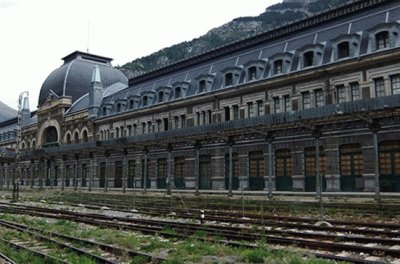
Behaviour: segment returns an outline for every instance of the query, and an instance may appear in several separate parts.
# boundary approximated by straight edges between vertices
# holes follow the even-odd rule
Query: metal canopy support
[[[61,185],[61,190],[63,191],[65,188],[65,161],[67,158],[64,154],[61,158],[60,163]]]
[[[267,137],[268,145],[268,197],[271,198],[273,197],[273,191],[272,176],[273,172],[272,163],[272,145],[273,137],[269,137],[268,139]]]
[[[89,182],[88,191],[91,191],[92,189],[93,182],[94,178],[95,167],[94,166],[94,156],[93,152],[90,152],[89,155],[89,167],[90,165],[89,171],[90,169],[89,176]]]
[[[195,146],[194,146],[196,151],[195,166],[195,195],[198,196],[199,194],[200,176],[200,164],[199,160],[200,152],[201,145],[199,141],[196,141]]]
[[[232,191],[233,173],[233,146],[234,142],[233,139],[229,139],[228,141],[229,151],[229,171],[228,188],[228,196],[231,197],[232,197]]]
[[[30,189],[32,189],[34,184],[35,167],[35,163],[34,159],[31,159],[30,172]]]
[[[78,166],[79,156],[77,153],[75,156],[75,161],[74,176],[74,191],[77,191],[77,187],[78,183],[77,179],[78,173]]]
[[[171,158],[172,146],[169,144],[167,149],[168,151],[167,169],[167,194],[170,195],[171,195],[172,187],[172,173]]]
[[[146,193],[147,191],[147,178],[148,170],[147,172],[148,152],[146,148],[144,158],[144,162],[143,167],[144,165],[143,172],[143,192]]]
[[[124,193],[126,192],[126,188],[127,174],[127,168],[128,164],[127,160],[128,150],[125,148],[123,152],[124,156],[123,157],[123,175],[122,192]]]
[[[381,127],[381,125],[377,122],[372,121],[372,123],[370,123],[369,128],[372,131],[373,135],[374,157],[375,161],[375,179],[374,177],[375,183],[375,195],[374,197],[375,201],[380,202],[381,198],[380,193],[380,180],[379,161],[379,154],[378,137],[378,133]]]
[[[109,164],[108,165],[109,161],[109,153],[107,150],[105,153],[105,159],[106,157],[105,164],[105,177],[104,188],[104,192],[108,192],[108,174],[109,166],[108,168]]]

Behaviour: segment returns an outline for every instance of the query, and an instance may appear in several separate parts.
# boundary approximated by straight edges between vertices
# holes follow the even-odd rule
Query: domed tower
[[[63,58],[64,64],[49,75],[43,84],[40,91],[38,103],[39,108],[43,104],[48,96],[70,97],[72,105],[77,99],[88,93],[92,86],[92,73],[96,65],[98,66],[101,78],[101,82],[104,87],[106,87],[119,82],[125,84],[129,83],[126,76],[120,71],[111,65],[112,58],[104,57],[78,51],[76,51]]]
[[[105,57],[78,51],[76,51],[63,58],[63,65],[51,73],[44,82],[41,88],[39,95],[37,117],[38,115],[38,136],[37,141],[39,147],[56,146],[63,143],[66,131],[73,130],[76,135],[74,143],[79,143],[81,138],[87,138],[87,134],[94,135],[89,131],[90,127],[89,108],[94,108],[90,105],[89,99],[89,95],[93,93],[94,83],[92,79],[94,70],[98,75],[95,84],[102,84],[95,87],[101,89],[119,83],[128,86],[128,80],[123,73],[111,65],[112,59]],[[96,100],[102,100],[102,91],[98,91]],[[79,112],[79,115],[68,114],[69,112]],[[84,127],[85,136],[82,136]],[[67,118],[69,115],[73,115],[73,117]],[[66,120],[73,120],[72,122]],[[78,111],[74,110],[78,108]]]

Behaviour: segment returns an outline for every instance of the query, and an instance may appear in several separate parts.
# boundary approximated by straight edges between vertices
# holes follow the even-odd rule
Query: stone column
[[[378,137],[378,133],[381,127],[378,123],[375,122],[369,126],[370,129],[373,134],[374,157],[375,171],[375,175],[374,180],[375,178],[374,184],[374,188],[375,194],[374,199],[379,202],[381,197],[380,196],[380,180],[379,161],[379,156]]]
[[[55,162],[54,157],[51,157],[50,162],[49,175],[50,183],[50,187],[53,188],[55,184],[54,185],[55,175]]]
[[[32,189],[34,184],[35,174],[35,163],[34,159],[31,159],[30,172],[30,189]]]

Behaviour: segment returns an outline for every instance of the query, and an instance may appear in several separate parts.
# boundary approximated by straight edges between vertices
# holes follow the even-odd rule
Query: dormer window
[[[105,116],[107,115],[107,107],[103,107],[102,110],[102,115]]]
[[[244,67],[246,74],[246,80],[248,81],[252,81],[261,79],[265,68],[266,62],[265,60],[252,60],[250,61],[244,65]]]
[[[182,97],[181,87],[176,87],[175,90],[174,94],[174,98],[177,99]]]
[[[272,76],[287,73],[290,69],[292,61],[293,55],[294,54],[286,52],[284,53],[278,53],[271,57],[270,60],[271,61],[270,66],[271,69],[270,74]]]
[[[161,90],[158,94],[158,103],[159,103],[163,102],[164,98],[164,92],[162,91]]]
[[[383,31],[376,34],[375,35],[376,46],[376,50],[384,49],[389,47],[389,32],[387,31]]]
[[[344,34],[340,35],[334,39],[332,41],[332,45],[333,51],[331,60],[334,61],[351,57],[355,57],[359,54],[360,40],[360,35],[356,33],[352,33],[354,34]]]
[[[279,59],[275,61],[274,60],[273,67],[274,74],[279,74],[283,73],[283,60],[281,59]]]
[[[224,77],[225,87],[228,86],[234,85],[233,84],[233,73],[229,72],[230,73],[226,73]]]
[[[205,80],[201,80],[200,82],[199,80],[199,93],[201,93],[206,91],[206,82]]]
[[[369,35],[369,48],[371,52],[372,52],[384,49],[392,48],[396,47],[400,45],[400,40],[399,36],[400,32],[400,24],[397,22],[393,22],[389,23],[385,23],[379,24],[369,30],[368,29]]]
[[[142,106],[147,106],[148,102],[148,97],[147,96],[143,96],[142,101]]]
[[[232,86],[237,84],[239,80],[240,74],[242,70],[242,68],[237,66],[233,66],[235,67],[230,67],[226,68],[220,72],[223,74],[223,87],[227,87]]]
[[[309,51],[303,54],[303,65],[304,69],[306,67],[313,66],[314,64],[314,53],[313,51]]]
[[[134,101],[132,98],[129,102],[129,109],[133,109],[134,107]]]
[[[117,113],[121,112],[121,103],[118,103],[117,106]]]
[[[248,71],[248,81],[256,80],[257,78],[257,70],[256,66],[253,66],[249,68]]]
[[[199,76],[195,79],[198,81],[198,93],[202,93],[211,91],[214,79],[215,76],[212,74],[203,74]]]
[[[307,45],[300,49],[300,58],[301,62],[300,63],[300,67],[304,68],[321,65],[323,56],[324,45],[320,44],[310,44],[312,45]]]
[[[338,59],[345,58],[350,56],[350,45],[348,41],[343,41],[345,42],[342,42],[337,45],[338,53]]]

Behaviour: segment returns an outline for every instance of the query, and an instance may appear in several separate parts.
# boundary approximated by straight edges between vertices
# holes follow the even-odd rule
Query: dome
[[[40,106],[45,100],[50,91],[58,96],[70,96],[72,99],[72,103],[87,93],[92,86],[91,80],[94,66],[98,65],[100,72],[101,80],[104,87],[112,85],[119,82],[128,85],[128,78],[120,71],[112,66],[111,63],[112,59],[82,52],[77,51],[63,58],[64,64],[49,75],[43,84],[40,91],[38,105]]]

